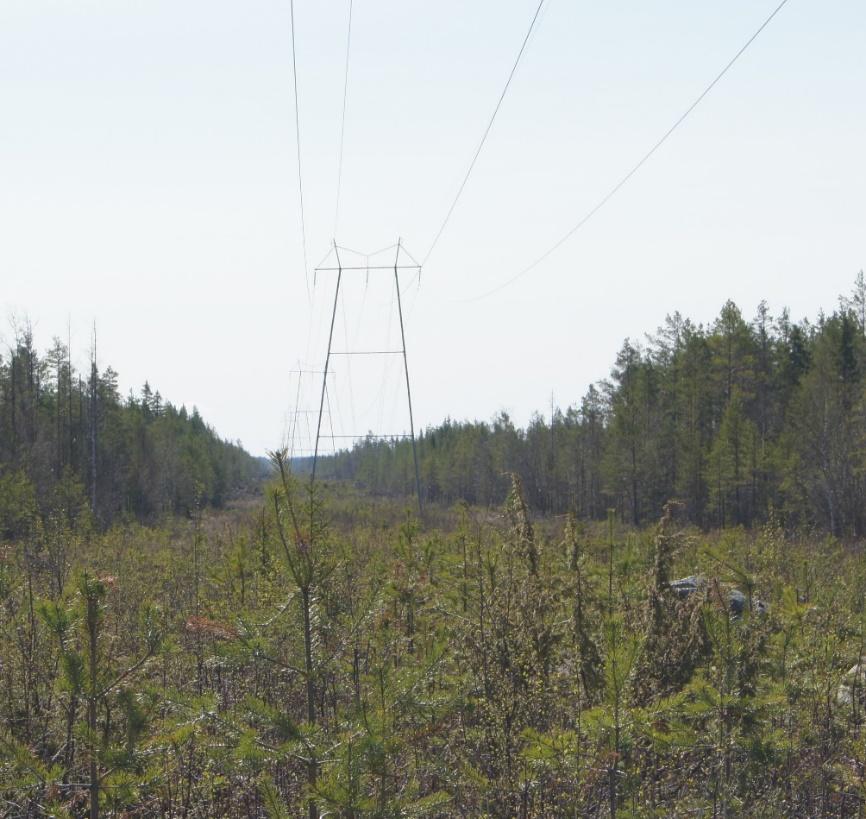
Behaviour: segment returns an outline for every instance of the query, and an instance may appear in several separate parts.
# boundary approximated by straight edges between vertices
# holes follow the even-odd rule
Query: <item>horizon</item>
[[[403,238],[412,255],[424,256],[469,164],[532,17],[535,3],[420,6],[373,3],[353,9],[339,221],[335,213],[348,5],[298,4],[296,10],[301,146],[309,270],[305,273],[300,228],[288,4],[269,2],[241,17],[230,2],[150,3],[146,9],[98,0],[74,10],[47,0],[14,0],[0,11],[0,71],[16,80],[0,88],[6,120],[0,133],[0,215],[7,230],[0,248],[4,316],[30,314],[39,350],[71,328],[73,359],[86,359],[92,322],[97,322],[99,364],[117,369],[123,395],[149,381],[177,406],[195,406],[220,435],[259,455],[287,436],[298,394],[292,368],[321,369],[334,284],[328,273],[319,276],[309,307],[305,286],[333,237],[365,252]],[[554,394],[558,406],[570,406],[606,374],[623,339],[654,332],[669,312],[709,323],[729,297],[749,319],[764,298],[774,314],[787,305],[794,320],[833,310],[864,264],[866,165],[858,136],[866,130],[866,111],[853,104],[866,80],[866,9],[841,1],[832,10],[789,2],[674,135],[589,225],[538,268],[488,299],[471,300],[505,281],[561,237],[680,115],[777,5],[742,2],[717,10],[666,3],[651,10],[622,3],[595,9],[545,4],[475,170],[419,282],[406,287],[406,334],[417,430],[450,418],[489,418],[504,410],[522,427]],[[336,432],[406,429],[400,369],[377,361],[339,367],[332,388]],[[336,337],[358,344],[376,338],[394,317],[386,282],[347,282]],[[300,408],[317,407],[317,385],[302,384]]]
[[[114,365],[108,354],[100,367],[101,373],[110,366],[118,377],[118,393],[125,400],[130,397],[139,398],[142,389],[146,383],[167,402],[179,410],[183,409],[190,413],[199,412],[204,422],[222,439],[231,443],[238,443],[254,457],[268,460],[278,444],[256,451],[250,449],[242,439],[226,435],[204,414],[196,403],[175,402],[170,395],[162,394],[158,380],[148,377],[136,384],[127,381]],[[461,416],[447,414],[437,419],[433,419],[421,426],[416,425],[416,436],[438,428],[447,422],[455,424],[488,424],[505,414],[512,421],[518,430],[525,430],[534,417],[539,417],[549,423],[550,415],[544,411],[544,401],[540,399],[526,416],[515,419],[506,406],[491,410],[487,415]],[[680,311],[670,311],[652,331],[641,331],[639,335],[627,335],[622,338],[619,345],[610,352],[610,362],[605,374],[587,383],[581,392],[566,403],[553,400],[553,412],[566,411],[571,408],[578,408],[583,398],[591,387],[598,387],[608,379],[617,353],[627,341],[639,350],[646,350],[649,337],[662,328],[662,322]],[[837,294],[835,303],[831,308],[819,307],[814,315],[795,316],[789,315],[790,321],[795,324],[805,322],[814,327],[819,326],[822,317],[830,316],[840,309],[842,300],[852,293],[857,276],[852,279],[848,293]],[[693,317],[680,314],[683,320],[691,322],[694,327],[708,332],[718,317],[718,312],[711,318],[698,320]],[[775,326],[787,307],[783,306],[776,313],[767,300],[763,299],[756,305],[755,310],[763,303],[767,304],[769,317]],[[42,354],[48,347],[35,331],[36,323],[31,321],[35,348]],[[82,353],[71,356],[73,367],[81,373],[85,363]],[[741,311],[744,321],[751,325],[755,317],[746,312],[741,304],[733,303]],[[305,461],[313,457],[309,452],[293,455],[293,460]],[[320,456],[324,457],[333,453],[321,447]],[[24,329],[30,318],[23,317],[20,329]],[[351,450],[354,441],[347,446],[338,448],[338,451]],[[720,306],[719,311],[731,300],[727,300]],[[547,407],[551,407],[549,395]],[[358,436],[357,440],[361,440],[366,436]],[[3,340],[8,347],[9,340]],[[327,410],[323,417],[327,419]],[[279,444],[286,444],[285,440]]]

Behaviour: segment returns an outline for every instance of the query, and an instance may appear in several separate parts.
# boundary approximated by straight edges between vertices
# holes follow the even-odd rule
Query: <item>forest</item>
[[[627,339],[616,356],[609,378],[589,387],[581,402],[545,418],[537,414],[524,430],[516,427],[504,412],[488,423],[448,421],[425,430],[417,441],[424,500],[451,503],[461,500],[484,506],[501,504],[509,490],[509,472],[520,474],[530,504],[538,510],[600,520],[610,507],[637,527],[653,521],[668,498],[680,499],[691,522],[703,528],[756,525],[775,518],[792,527],[810,527],[839,536],[861,536],[866,524],[866,282],[861,271],[851,292],[832,314],[794,322],[785,309],[774,319],[763,301],[749,321],[732,301],[724,304],[717,319],[704,326],[674,313],[642,343]],[[416,492],[411,443],[404,440],[384,441],[371,437],[347,451],[322,459],[323,474],[351,482],[370,493],[398,496]]]
[[[40,356],[29,323],[15,329],[14,340],[5,355],[0,353],[0,537],[25,536],[35,515],[47,520],[61,511],[70,519],[85,514],[102,528],[121,518],[152,520],[164,513],[188,514],[202,503],[219,506],[232,495],[254,487],[262,476],[262,466],[237,443],[223,440],[205,422],[196,409],[176,408],[146,382],[138,395],[119,396],[117,374],[110,366],[100,371],[93,361],[88,373],[78,373],[72,365],[69,347],[56,338],[49,350]]]
[[[424,511],[414,502],[412,452],[397,442],[367,442],[323,462],[316,483],[285,448],[272,451],[267,472],[237,444],[224,442],[196,413],[173,407],[148,386],[121,400],[113,370],[76,375],[60,342],[40,358],[24,333],[0,364],[3,471],[0,478],[0,817],[236,817],[240,819],[449,817],[862,817],[866,808],[866,567],[861,539],[866,375],[866,284],[860,276],[852,296],[813,323],[770,318],[765,307],[748,323],[730,302],[709,328],[674,317],[644,345],[625,343],[608,382],[591,388],[582,405],[518,430],[502,415],[491,424],[445,423],[420,438]]]

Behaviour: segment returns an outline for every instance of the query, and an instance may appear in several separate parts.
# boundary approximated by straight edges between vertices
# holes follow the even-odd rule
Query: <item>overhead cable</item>
[[[353,0],[349,0],[348,23],[348,29],[346,47],[344,87],[341,123],[338,162],[337,187],[334,223],[334,236],[336,237],[338,229],[340,202],[345,128],[347,101],[347,96],[349,73],[349,64],[351,40]]]
[[[295,115],[298,176],[300,211],[303,255],[305,279],[308,301],[311,301],[307,255],[302,175],[299,112],[296,48],[294,5],[294,0],[290,0],[291,36]]]
[[[494,295],[537,267],[561,247],[615,196],[657,151],[712,90],[782,9],[789,0],[783,0],[779,4],[709,84],[682,114],[639,160],[574,226],[541,255],[513,276],[490,290],[470,298],[457,300],[463,302],[474,302]]]
[[[461,196],[488,136],[508,90],[539,16],[545,0],[540,0],[503,89],[464,177],[450,206],[422,262],[422,266],[425,265],[437,244]]]

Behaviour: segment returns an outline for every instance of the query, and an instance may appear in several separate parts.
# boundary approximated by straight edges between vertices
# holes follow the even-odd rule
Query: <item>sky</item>
[[[349,0],[295,0],[295,21],[307,270],[301,237],[289,0],[4,0],[0,5],[0,347],[12,342],[15,322],[31,320],[39,347],[70,336],[74,360],[86,367],[94,322],[99,364],[117,369],[124,393],[148,381],[174,404],[195,405],[220,434],[259,454],[290,439],[300,454],[311,446],[322,377],[293,371],[323,369],[336,274],[312,271],[337,240],[344,266],[366,264],[366,254],[400,242],[416,260],[425,256],[471,161],[534,14],[537,0],[354,1],[339,204],[337,194]],[[769,15],[779,0],[732,0],[728,3],[547,1],[466,189],[420,276],[403,271],[403,309],[416,429],[452,419],[488,419],[503,410],[523,425],[533,412],[578,403],[590,383],[605,377],[625,337],[641,340],[676,310],[698,322],[711,322],[729,298],[750,318],[763,298],[776,316],[787,305],[794,319],[832,310],[866,263],[866,8],[860,0],[790,1],[678,130],[602,210],[545,262],[494,295],[477,298],[512,277],[573,227],[669,128]],[[408,425],[401,356],[335,356],[322,429],[327,436],[404,432]],[[344,272],[333,335],[336,352],[401,349],[392,270]],[[393,247],[369,263],[393,265]],[[351,440],[328,438],[323,451]]]

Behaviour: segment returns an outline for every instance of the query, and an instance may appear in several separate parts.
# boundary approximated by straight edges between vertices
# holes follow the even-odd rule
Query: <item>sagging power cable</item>
[[[549,248],[532,262],[510,278],[490,290],[470,298],[457,300],[464,303],[479,301],[495,294],[504,289],[537,267],[560,248],[615,196],[661,147],[729,71],[741,56],[758,37],[788,2],[788,0],[782,0],[779,4],[709,84],[669,128],[620,180],[566,233]]]
[[[298,84],[296,50],[294,0],[290,0],[291,37],[295,117],[298,175],[299,197],[305,282],[308,300],[311,304],[311,298],[307,254],[305,221],[302,174],[300,129],[299,116]]]
[[[537,21],[545,0],[540,0],[503,89],[464,177],[450,206],[421,264],[422,268],[427,262],[438,242],[464,190],[480,154],[485,144],[494,122],[503,102]]]
[[[337,185],[334,224],[334,236],[336,237],[338,233],[341,187],[342,177],[347,99],[352,23],[353,0],[349,0],[348,20],[343,97],[338,160]]]

